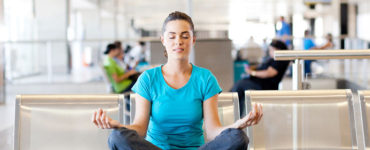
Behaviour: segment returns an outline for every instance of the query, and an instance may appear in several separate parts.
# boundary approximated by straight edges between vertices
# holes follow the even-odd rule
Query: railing
[[[329,59],[370,59],[370,50],[296,50],[292,51],[275,51],[274,58],[275,56],[275,60],[294,60],[293,69],[293,88],[294,90],[298,90],[303,89],[303,81],[302,83],[304,76],[303,71],[304,67],[302,59],[303,60],[308,60]]]
[[[294,60],[298,59],[307,60],[328,59],[361,59],[370,58],[370,50],[307,50],[297,50],[293,51],[276,51],[275,54],[275,60]]]

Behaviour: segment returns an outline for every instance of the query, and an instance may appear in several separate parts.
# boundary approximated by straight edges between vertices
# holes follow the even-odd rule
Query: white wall
[[[358,2],[358,6],[357,29],[357,34],[359,38],[366,40],[370,40],[370,21],[370,2],[367,0],[363,0]]]
[[[66,1],[54,0],[35,0],[36,16],[38,31],[38,40],[62,39],[66,39],[66,26],[67,12]]]
[[[339,1],[335,0],[333,0],[331,4],[329,5],[322,5],[321,9],[320,9],[322,20],[322,22],[321,26],[323,27],[322,34],[317,36],[325,36],[325,34],[330,33],[335,37],[339,36],[339,29],[340,9],[340,5]]]
[[[46,57],[51,57],[52,63],[52,68],[54,73],[67,73],[67,55],[66,42],[67,36],[66,38],[67,10],[67,5],[66,1],[54,0],[35,0],[36,15],[37,35],[35,40],[49,41],[50,40],[59,42],[52,42],[50,46],[51,50],[51,55],[48,56],[42,53],[39,55],[45,55],[40,60],[42,71],[45,72],[47,68],[48,62]]]
[[[82,18],[81,16],[83,26],[82,29],[84,31],[76,31],[78,32],[82,32],[83,34],[82,40],[83,39],[87,39],[85,40],[92,39],[99,39],[100,35],[101,37],[100,30],[101,32],[100,25],[101,27],[100,20],[100,15],[99,11],[95,10],[79,10],[79,13],[80,11]]]

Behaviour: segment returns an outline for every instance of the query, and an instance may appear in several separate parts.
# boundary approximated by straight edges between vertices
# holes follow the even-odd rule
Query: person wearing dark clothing
[[[277,40],[273,40],[269,46],[269,50],[271,58],[270,58],[263,62],[260,66],[253,70],[248,67],[245,68],[245,70],[250,76],[249,78],[245,78],[240,80],[236,83],[234,85],[231,90],[233,92],[238,92],[239,101],[240,107],[240,113],[241,117],[245,116],[245,104],[244,106],[245,100],[245,90],[277,90],[278,86],[284,75],[289,65],[290,61],[276,61],[273,59],[275,50],[287,50],[287,46],[281,41]]]
[[[282,79],[289,64],[289,61],[276,61],[272,58],[271,58],[266,61],[260,66],[256,69],[257,71],[262,70],[266,70],[270,67],[271,67],[276,70],[277,70],[277,74],[275,76],[267,78],[263,78],[257,77],[252,75],[250,78],[253,81],[257,82],[260,86],[262,90],[277,90],[278,88],[279,83]]]

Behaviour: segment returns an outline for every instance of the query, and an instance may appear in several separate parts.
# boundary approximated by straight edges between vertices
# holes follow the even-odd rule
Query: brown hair
[[[194,25],[192,20],[191,17],[190,17],[186,14],[182,12],[176,11],[171,13],[170,13],[165,20],[162,26],[162,35],[165,31],[165,29],[168,22],[176,20],[183,20],[189,23],[191,27],[192,32],[194,33]]]
[[[178,20],[183,20],[189,23],[191,28],[191,30],[194,34],[194,25],[192,20],[191,17],[190,17],[186,14],[182,12],[176,11],[171,13],[170,13],[165,20],[162,26],[162,35],[164,34],[167,23],[171,21]],[[164,50],[164,55],[167,59],[168,56],[166,50]]]
[[[122,48],[122,43],[119,41],[114,41],[114,43],[112,43],[118,47],[118,48]]]

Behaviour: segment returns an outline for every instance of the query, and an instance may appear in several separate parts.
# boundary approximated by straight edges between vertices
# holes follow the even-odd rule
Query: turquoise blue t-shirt
[[[161,70],[162,66],[148,70],[141,74],[135,85],[133,86],[132,91],[133,91],[151,102],[151,113],[147,133],[146,140],[163,149],[188,149],[186,150],[196,149],[204,144],[204,139],[202,127],[203,125],[203,109],[202,105],[204,101],[217,94],[221,93],[222,91],[214,75],[209,70],[192,65],[192,72],[188,83],[180,89],[175,89],[169,86],[165,81]]]

